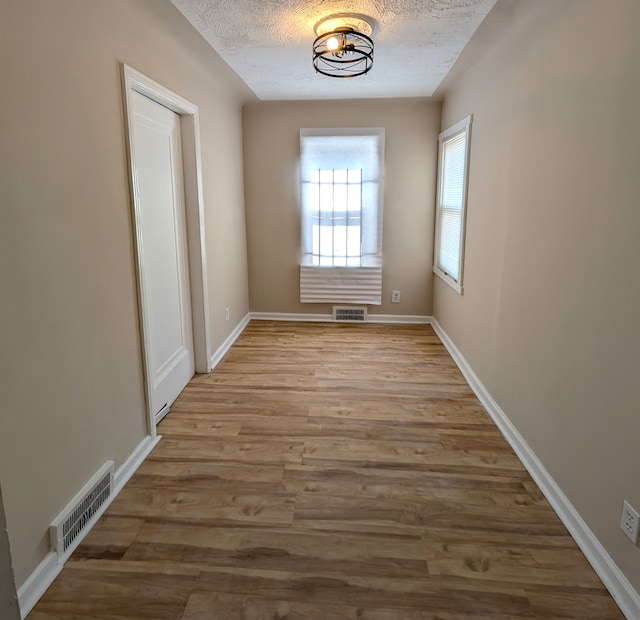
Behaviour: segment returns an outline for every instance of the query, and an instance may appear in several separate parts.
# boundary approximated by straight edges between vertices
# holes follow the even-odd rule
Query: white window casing
[[[472,116],[471,114],[441,133],[439,137],[438,184],[436,207],[436,221],[433,272],[461,295],[463,291],[463,279],[466,209]]]

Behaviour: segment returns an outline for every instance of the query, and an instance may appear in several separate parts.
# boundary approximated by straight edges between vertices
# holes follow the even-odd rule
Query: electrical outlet
[[[227,323],[230,319],[230,309],[231,308],[227,307],[225,309],[225,321],[227,321]]]
[[[638,512],[625,500],[623,503],[623,509],[620,527],[627,536],[634,544],[638,544],[639,522],[640,518]]]
[[[393,290],[392,293],[391,299],[392,303],[400,303],[400,296],[401,294],[399,290]]]

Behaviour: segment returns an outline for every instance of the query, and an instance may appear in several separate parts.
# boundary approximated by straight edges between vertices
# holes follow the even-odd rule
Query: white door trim
[[[211,372],[211,361],[206,252],[200,146],[199,117],[198,107],[182,97],[159,84],[126,64],[122,63],[121,68],[131,196],[134,233],[137,277],[139,322],[141,335],[149,434],[155,438],[156,428],[155,417],[151,407],[151,371],[150,360],[147,354],[149,335],[145,325],[142,303],[144,295],[142,278],[144,259],[141,241],[141,207],[138,189],[138,176],[135,161],[136,148],[134,135],[131,93],[137,92],[180,115],[182,147],[190,288],[195,369],[200,373]]]

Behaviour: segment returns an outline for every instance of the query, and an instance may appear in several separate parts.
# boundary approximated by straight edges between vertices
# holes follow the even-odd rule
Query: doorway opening
[[[178,116],[179,152],[182,162],[183,199],[176,209],[183,211],[184,259],[188,285],[186,291],[189,303],[181,306],[188,309],[188,320],[193,349],[193,362],[196,373],[208,373],[211,369],[211,360],[206,253],[200,148],[198,107],[187,100],[125,64],[121,66],[128,156],[138,296],[138,308],[141,337],[149,436],[156,437],[156,424],[167,412],[171,404],[158,401],[165,399],[158,388],[163,370],[157,356],[158,345],[153,342],[160,330],[153,325],[153,299],[147,263],[154,257],[149,243],[145,246],[145,234],[149,234],[149,225],[145,223],[141,173],[146,174],[140,167],[141,158],[145,156],[144,135],[136,131],[136,101],[143,97]],[[179,233],[181,227],[178,222],[176,229]],[[170,151],[167,157],[171,159],[173,155]],[[165,217],[165,221],[170,222],[171,217]]]

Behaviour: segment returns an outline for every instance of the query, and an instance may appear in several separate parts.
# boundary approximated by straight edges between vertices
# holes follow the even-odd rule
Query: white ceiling
[[[262,100],[328,99],[431,96],[454,63],[482,21],[495,4],[496,0],[171,0],[200,33],[256,94]],[[313,27],[323,17],[346,12],[367,15],[375,20],[377,28],[373,36],[375,47],[373,69],[366,75],[346,80],[328,77],[315,73],[311,60],[311,48],[315,36]]]

